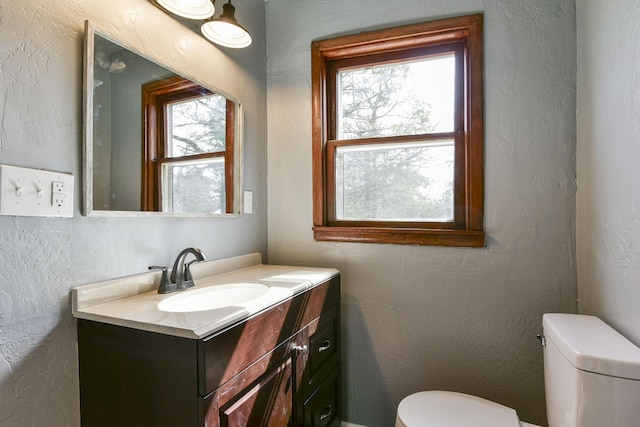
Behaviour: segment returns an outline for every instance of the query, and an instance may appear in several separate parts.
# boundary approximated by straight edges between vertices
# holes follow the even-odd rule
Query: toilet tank
[[[547,415],[549,427],[625,427],[640,425],[640,349],[598,318],[593,316],[568,314],[544,314],[543,319],[543,331],[545,339],[544,352],[544,371]]]

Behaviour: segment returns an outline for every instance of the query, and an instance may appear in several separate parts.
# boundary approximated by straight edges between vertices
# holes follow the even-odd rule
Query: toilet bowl
[[[410,395],[401,401],[398,407],[395,427],[416,427],[420,426],[461,427],[539,427],[532,424],[521,422],[513,409],[482,398],[461,393],[445,391],[424,391]]]
[[[553,313],[543,315],[543,333],[540,337],[543,348],[546,404],[549,427],[627,427],[640,425],[640,406],[637,401],[640,394],[640,349],[596,316]],[[396,427],[537,427],[531,424],[520,421],[515,410],[479,397],[448,391],[425,391],[410,395],[401,401],[397,409]]]

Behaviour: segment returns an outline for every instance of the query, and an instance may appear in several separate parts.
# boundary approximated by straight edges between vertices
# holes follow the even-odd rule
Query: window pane
[[[196,213],[219,214],[225,213],[225,163],[223,157],[210,160],[185,163],[163,163],[162,178],[163,211],[178,213]]]
[[[453,52],[416,60],[398,63],[338,71],[337,138],[342,140],[400,135],[412,135],[453,131],[455,59]]]
[[[336,220],[405,221],[436,221],[441,222],[453,220],[454,140],[433,141],[402,144],[384,144],[360,146],[339,147],[336,151],[335,169],[336,183]]]
[[[224,151],[226,135],[226,100],[222,95],[215,94],[172,104],[167,107],[167,125],[168,157],[176,157],[197,154]]]

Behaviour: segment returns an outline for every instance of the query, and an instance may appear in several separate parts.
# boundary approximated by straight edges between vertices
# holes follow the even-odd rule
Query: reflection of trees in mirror
[[[165,210],[177,213],[202,213],[219,214],[225,212],[225,191],[224,160],[188,165],[171,165],[171,175],[167,177],[166,182],[168,186],[166,199],[169,206]]]
[[[355,145],[338,148],[336,155],[336,215],[338,219],[361,220],[448,221],[453,219],[453,175],[454,143],[452,139],[445,140],[398,143]],[[432,112],[431,105],[410,90],[414,77],[406,64],[363,68],[340,73],[339,128],[339,139],[360,139],[401,135],[417,135],[433,133],[435,126],[431,123]]]
[[[172,120],[170,128],[171,132],[170,156],[183,156],[224,150],[226,143],[226,98],[218,94],[214,94],[169,105],[170,111],[169,116]]]
[[[208,95],[169,105],[167,117],[170,122],[168,129],[170,133],[168,140],[169,157],[187,156],[215,152],[224,152],[226,144],[226,98],[218,94]],[[225,212],[225,176],[224,159],[213,159],[209,161],[174,165],[170,165],[170,176],[167,176],[163,185],[167,186],[164,197],[169,211],[177,213],[196,212],[218,214]]]

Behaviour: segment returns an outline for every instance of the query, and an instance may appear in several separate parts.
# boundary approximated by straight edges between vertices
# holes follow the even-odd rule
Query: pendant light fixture
[[[231,48],[243,48],[248,46],[252,43],[252,38],[246,29],[239,24],[235,17],[235,7],[231,4],[231,0],[224,5],[222,14],[217,18],[208,19],[201,27],[202,34],[209,40],[220,45]]]
[[[215,13],[214,0],[188,0],[151,0],[165,10],[184,18],[196,20],[202,20],[210,18]]]

